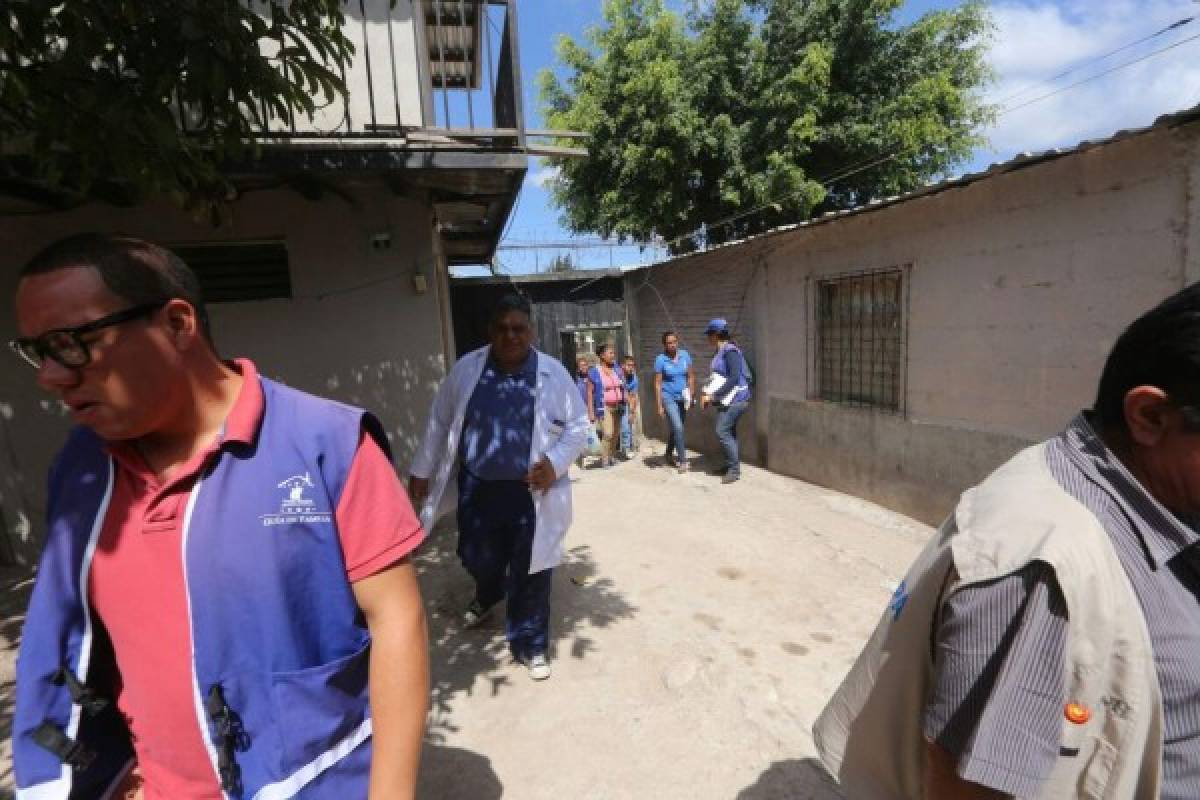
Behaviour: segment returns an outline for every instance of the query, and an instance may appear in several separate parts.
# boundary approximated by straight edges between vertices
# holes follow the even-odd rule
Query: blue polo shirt
[[[537,374],[536,356],[532,352],[516,372],[506,374],[490,357],[469,401],[463,425],[460,452],[463,467],[477,478],[491,481],[524,479],[528,472],[532,442]]]
[[[654,366],[654,371],[662,376],[662,394],[666,397],[677,399],[681,397],[685,388],[687,388],[687,373],[692,365],[692,360],[688,351],[679,348],[676,358],[672,359],[664,353],[660,353],[656,358]]]

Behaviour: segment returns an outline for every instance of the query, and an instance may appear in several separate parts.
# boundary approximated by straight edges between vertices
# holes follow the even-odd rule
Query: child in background
[[[622,361],[622,372],[626,387],[627,411],[622,417],[621,446],[626,458],[632,458],[636,450],[635,446],[634,435],[639,406],[638,397],[638,382],[635,359],[630,355],[626,355]]]
[[[575,378],[575,382],[584,403],[588,408],[589,420],[595,427],[595,416],[591,401],[591,393],[589,373],[590,365],[587,356],[578,356],[577,361],[577,372]],[[576,462],[577,466],[582,469],[585,455],[581,453]]]

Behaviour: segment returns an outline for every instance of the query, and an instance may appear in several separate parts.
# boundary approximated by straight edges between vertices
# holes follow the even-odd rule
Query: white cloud
[[[546,189],[559,178],[560,170],[558,167],[549,166],[538,169],[529,175],[528,181],[542,190]]]
[[[1200,32],[1200,18],[1186,26],[1091,65],[1053,83],[1031,86],[1150,34],[1182,18],[1200,14],[1200,6],[1190,0],[1002,0],[992,6],[998,29],[990,58],[999,80],[987,95],[992,102],[1008,100],[1007,107],[1016,106]],[[1002,116],[988,134],[992,148],[980,154],[981,161],[1004,159],[1017,153],[1071,145],[1086,139],[1106,136],[1120,129],[1147,125],[1161,115],[1200,104],[1200,39],[1094,81]]]

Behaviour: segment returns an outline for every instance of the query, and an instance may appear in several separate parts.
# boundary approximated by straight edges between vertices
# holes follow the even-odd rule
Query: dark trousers
[[[506,638],[514,656],[523,659],[547,650],[552,570],[548,569],[531,575],[529,571],[536,522],[531,493],[524,481],[483,481],[460,469],[458,514],[459,530],[458,554],[464,567],[476,582],[476,599],[485,609],[507,596]]]
[[[739,419],[745,412],[749,405],[749,401],[742,401],[718,410],[716,425],[716,433],[725,456],[727,473],[736,476],[740,476],[740,464],[736,434],[736,426]]]

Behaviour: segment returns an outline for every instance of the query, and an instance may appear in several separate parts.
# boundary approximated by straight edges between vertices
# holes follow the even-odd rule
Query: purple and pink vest
[[[364,429],[389,451],[380,424],[367,413],[262,379],[265,411],[255,445],[231,444],[221,449],[199,478],[188,499],[181,547],[191,626],[196,713],[226,798],[366,797],[372,746],[367,681],[370,638],[348,581],[333,515]],[[51,472],[47,540],[26,620],[18,662],[13,754],[19,800],[103,798],[133,759],[129,733],[111,701],[104,697],[114,668],[110,648],[87,603],[87,578],[111,492],[115,466],[99,438],[85,428],[74,430]]]

